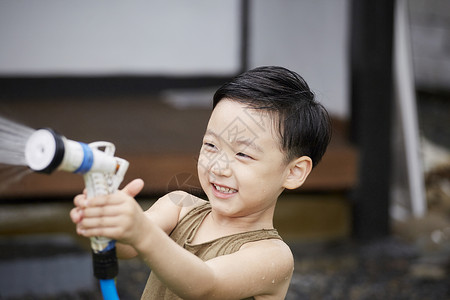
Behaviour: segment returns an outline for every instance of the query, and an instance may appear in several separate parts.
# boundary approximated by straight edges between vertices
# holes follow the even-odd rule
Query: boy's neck
[[[264,229],[273,229],[273,220],[275,205],[273,205],[263,210],[244,216],[231,217],[223,215],[213,209],[212,210],[209,216],[211,220],[211,225],[218,229],[223,228],[226,230],[241,232]]]
[[[198,229],[192,241],[193,244],[200,244],[214,240],[222,237],[245,232],[266,229],[273,229],[273,219],[274,207],[267,209],[267,210],[243,217],[226,217],[212,210],[210,214],[207,215]]]

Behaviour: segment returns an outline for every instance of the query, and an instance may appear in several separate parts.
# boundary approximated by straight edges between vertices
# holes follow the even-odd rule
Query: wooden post
[[[354,206],[354,233],[356,238],[366,240],[388,235],[390,231],[389,220],[391,157],[391,143],[393,100],[392,65],[394,0],[353,0],[351,7],[350,43],[351,81],[352,141],[358,146],[360,155],[359,159],[358,182],[353,194]]]

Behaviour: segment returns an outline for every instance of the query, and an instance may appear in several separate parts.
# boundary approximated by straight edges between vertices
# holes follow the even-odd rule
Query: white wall
[[[332,114],[344,118],[349,116],[347,37],[348,33],[347,26],[348,20],[348,0],[325,0],[303,1],[285,0],[281,1],[263,0],[252,0],[251,5],[250,63],[252,67],[262,65],[281,65],[292,69],[302,75],[316,94],[318,100],[322,102]]]
[[[137,74],[236,74],[239,65],[240,34],[240,5],[238,0],[189,0],[156,1],[144,0],[75,0],[41,0],[37,1],[21,0],[1,0],[0,5],[0,75],[25,75],[36,74],[40,75],[109,74],[114,73]]]
[[[435,89],[450,92],[450,1],[446,0],[408,0],[410,16],[412,45],[416,84],[419,88],[432,90]]]
[[[241,6],[240,0],[175,0],[171,1],[151,0],[41,0],[37,1],[21,0],[1,0],[0,5],[0,76],[20,75],[108,75],[112,74],[135,75],[235,75],[240,68]],[[257,0],[250,2],[250,42],[249,61],[250,67],[272,64],[286,66],[300,73],[333,115],[348,117],[347,66],[346,52],[347,36],[347,0]]]

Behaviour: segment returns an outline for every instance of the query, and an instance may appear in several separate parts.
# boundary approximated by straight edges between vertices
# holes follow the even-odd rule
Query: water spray
[[[56,170],[66,171],[83,175],[88,198],[114,193],[121,183],[129,165],[127,161],[118,157],[114,157],[115,147],[111,142],[95,142],[88,144],[70,140],[56,133],[50,128],[36,130],[28,139],[25,148],[25,157],[28,167],[36,172],[49,174]],[[118,265],[115,247],[115,241],[104,237],[91,237],[91,244],[93,259],[94,276],[99,279],[104,300],[118,299],[114,279],[118,273]]]

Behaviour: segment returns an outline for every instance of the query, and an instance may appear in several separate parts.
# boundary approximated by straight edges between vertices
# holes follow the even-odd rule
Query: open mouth
[[[220,192],[226,194],[230,194],[235,193],[238,191],[235,189],[223,186],[218,185],[213,183],[214,184],[212,184],[215,189]]]

